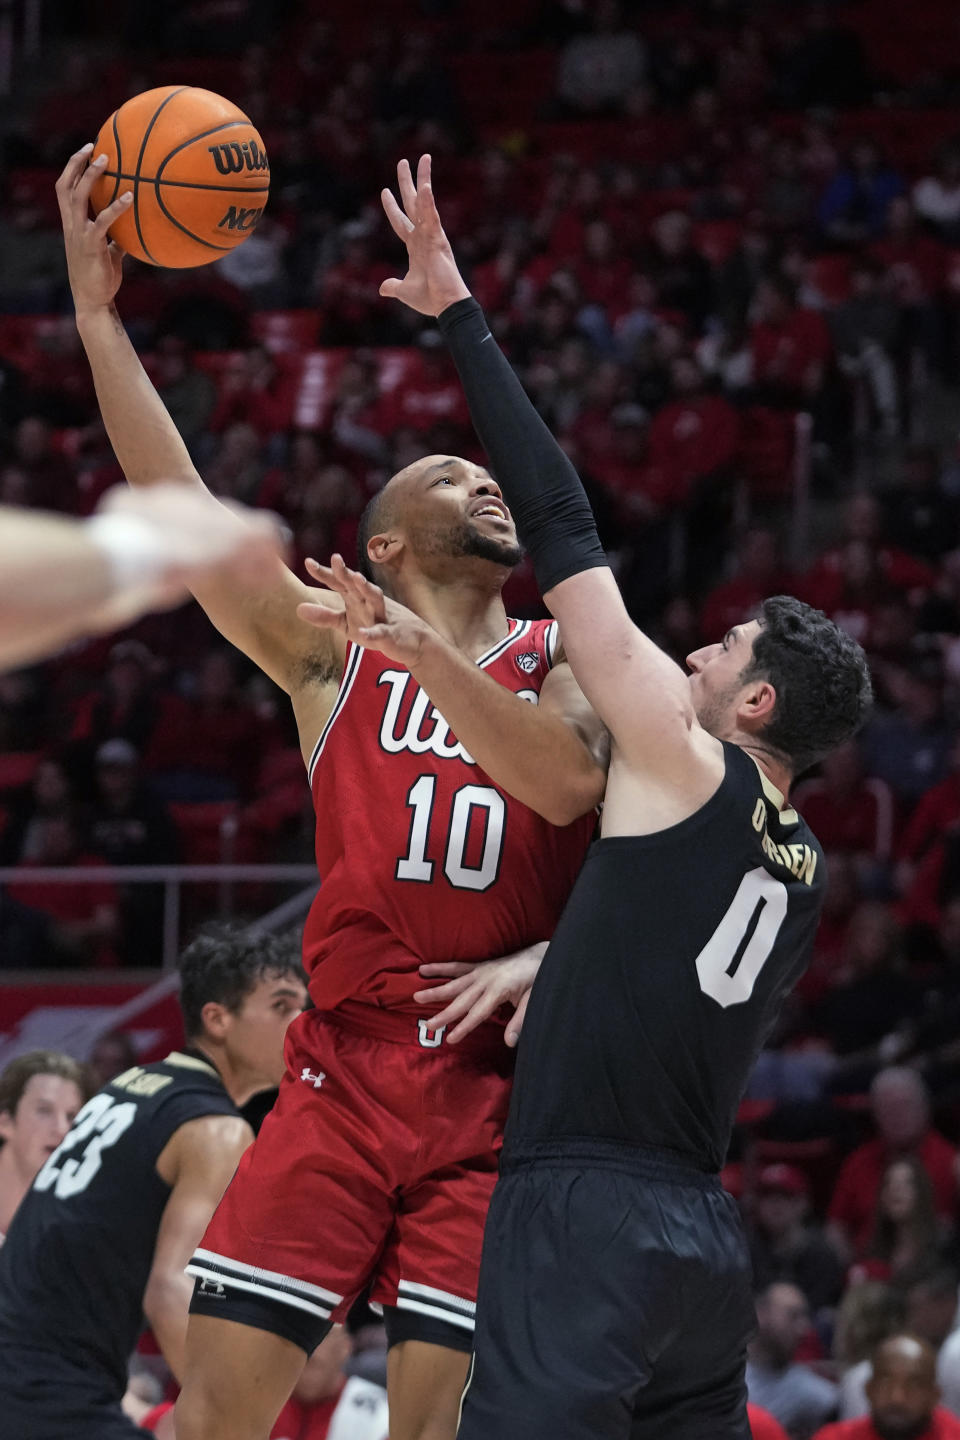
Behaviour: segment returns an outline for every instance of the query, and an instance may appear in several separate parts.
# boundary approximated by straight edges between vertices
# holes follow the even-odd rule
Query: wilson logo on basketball
[[[245,171],[254,172],[269,172],[269,162],[265,149],[261,149],[257,142],[252,139],[246,142],[228,142],[207,147],[209,153],[213,158],[217,171],[222,175],[229,175]]]
[[[525,673],[530,674],[535,670],[539,662],[539,655],[537,651],[531,652],[520,652],[515,657],[517,666]]]
[[[218,229],[228,229],[233,231],[248,232],[254,228],[263,212],[263,207],[248,209],[231,205],[217,226]]]

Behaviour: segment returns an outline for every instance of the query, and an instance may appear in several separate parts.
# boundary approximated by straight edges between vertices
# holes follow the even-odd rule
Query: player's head
[[[702,727],[722,739],[739,738],[746,734],[778,759],[793,777],[803,772],[860,729],[868,715],[873,698],[867,660],[861,647],[822,612],[790,596],[776,596],[764,601],[758,618],[733,627],[721,641],[701,648],[687,657],[695,708]]]
[[[873,1352],[871,1378],[865,1383],[873,1427],[881,1440],[913,1440],[927,1432],[940,1395],[936,1372],[936,1351],[923,1340],[907,1335],[897,1335],[882,1341]]]
[[[514,524],[497,485],[485,469],[461,458],[430,455],[411,463],[393,477],[370,502],[361,516],[358,534],[358,569],[392,594],[398,577],[411,566],[418,572],[440,582],[465,576],[464,562],[488,569],[492,582],[500,585],[521,557]]]
[[[234,1077],[239,1087],[253,1092],[277,1085],[283,1073],[283,1045],[287,1026],[304,1008],[307,993],[297,945],[291,938],[254,933],[235,924],[206,927],[186,948],[180,958],[180,1000],[186,1039],[211,1056],[224,1078]]]
[[[0,1138],[4,1152],[22,1178],[31,1179],[65,1137],[77,1113],[89,1094],[89,1080],[83,1067],[69,1057],[55,1051],[39,1050],[25,1054],[10,1062],[0,1075]]]

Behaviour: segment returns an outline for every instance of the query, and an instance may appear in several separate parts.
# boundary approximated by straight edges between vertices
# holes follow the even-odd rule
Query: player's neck
[[[417,575],[407,580],[397,597],[460,651],[476,660],[508,635],[508,624],[499,582],[492,584],[489,578],[475,580],[469,576],[458,579],[455,583]]]
[[[230,1098],[239,1110],[255,1095],[270,1088],[270,1082],[259,1075],[252,1074],[246,1067],[234,1065],[224,1049],[204,1039],[199,1041],[193,1041],[189,1048],[197,1057],[203,1059],[215,1070]]]
[[[793,781],[792,773],[776,755],[762,745],[755,736],[742,732],[738,732],[729,738],[741,747],[754,761],[758,767],[782,797],[784,806],[788,804],[789,791]]]

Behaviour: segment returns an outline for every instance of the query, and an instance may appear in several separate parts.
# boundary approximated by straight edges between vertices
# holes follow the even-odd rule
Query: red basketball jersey
[[[425,984],[417,971],[421,962],[495,958],[551,936],[590,842],[596,820],[591,814],[563,828],[553,826],[494,784],[455,738],[446,722],[407,670],[376,652],[349,645],[338,698],[310,759],[309,772],[317,818],[316,855],[322,883],[305,926],[304,953],[314,1004],[329,1011],[348,998],[418,1013],[411,996]],[[510,622],[509,635],[476,662],[498,682],[534,704],[552,663],[558,633],[554,621]]]

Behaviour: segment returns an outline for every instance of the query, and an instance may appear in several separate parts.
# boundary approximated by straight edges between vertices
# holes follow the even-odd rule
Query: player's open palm
[[[415,182],[407,160],[400,161],[397,172],[400,204],[388,188],[380,192],[383,206],[392,228],[405,245],[408,256],[408,273],[403,279],[391,278],[380,284],[380,295],[395,298],[422,314],[436,316],[456,301],[469,297],[469,290],[460,274],[436,207],[431,180],[431,156],[423,155],[418,164]]]
[[[444,982],[415,993],[414,998],[418,1004],[445,1002],[445,1008],[430,1017],[431,1029],[453,1026],[446,1037],[448,1043],[454,1044],[494,1015],[501,1005],[511,1004],[515,1011],[506,1025],[505,1042],[511,1047],[517,1044],[534,980],[548,942],[540,942],[504,958],[480,962],[438,962],[421,964],[420,973],[426,978],[446,978]]]
[[[99,179],[106,161],[105,155],[90,159],[93,147],[90,143],[71,157],[57,181],[56,190],[63,228],[69,279],[77,313],[99,309],[112,303],[119,289],[122,278],[122,251],[108,239],[108,230],[119,215],[125,212],[132,200],[132,192],[128,192],[103,209],[95,220],[90,217],[90,196],[94,183]]]
[[[321,600],[298,605],[298,617],[318,628],[337,629],[351,642],[379,652],[410,669],[420,659],[425,638],[431,629],[423,620],[398,602],[387,598],[380,587],[346,565],[341,556],[334,554],[328,567],[310,558],[305,563],[310,575],[329,591],[341,597],[343,607],[334,606]]]

